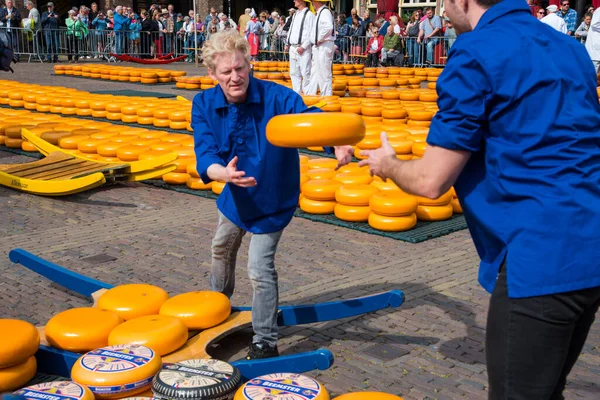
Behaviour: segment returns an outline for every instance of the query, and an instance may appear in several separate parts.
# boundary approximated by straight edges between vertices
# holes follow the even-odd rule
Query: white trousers
[[[315,95],[319,88],[321,96],[332,96],[332,63],[334,52],[334,41],[328,41],[318,46],[313,46],[312,53],[312,66],[310,82],[308,92],[309,95]]]
[[[290,58],[290,76],[293,90],[299,94],[308,94],[311,72],[311,49],[305,50],[301,56],[297,51],[298,46],[290,46],[289,54]]]

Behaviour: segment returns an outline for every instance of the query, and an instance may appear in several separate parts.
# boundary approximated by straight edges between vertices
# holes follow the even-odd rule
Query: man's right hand
[[[297,49],[297,53],[300,55],[302,55],[304,52],[304,48],[302,47],[298,47]]]
[[[231,183],[237,186],[244,187],[252,187],[257,185],[256,179],[253,177],[244,177],[246,173],[243,171],[238,171],[237,168],[238,157],[236,155],[228,164],[225,168],[226,178],[227,176],[226,182]]]

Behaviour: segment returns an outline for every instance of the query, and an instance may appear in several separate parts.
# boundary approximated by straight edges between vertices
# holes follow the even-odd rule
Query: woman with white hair
[[[79,58],[79,49],[81,45],[81,41],[84,36],[88,31],[87,25],[82,22],[80,17],[76,15],[76,10],[69,10],[68,17],[65,21],[67,29],[66,35],[67,39],[68,51],[68,61],[77,63]]]

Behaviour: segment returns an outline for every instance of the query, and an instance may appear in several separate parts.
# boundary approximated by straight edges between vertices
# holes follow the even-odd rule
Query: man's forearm
[[[401,161],[395,158],[390,158],[384,170],[384,175],[390,178],[398,186],[404,191],[411,194],[429,198],[437,198],[450,189],[451,184],[447,186],[428,176],[427,169],[422,160]]]
[[[217,164],[211,164],[207,170],[207,176],[214,181],[219,181],[226,182],[228,179],[226,168],[221,165]]]

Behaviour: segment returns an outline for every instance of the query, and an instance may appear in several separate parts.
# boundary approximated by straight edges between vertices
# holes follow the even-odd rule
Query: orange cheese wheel
[[[419,98],[420,101],[425,102],[435,102],[438,100],[438,96],[435,92],[431,91],[433,92],[428,92],[420,93]]]
[[[21,396],[28,400],[48,399],[55,400],[94,400],[94,394],[85,386],[72,381],[55,381],[53,382],[47,382],[25,387],[14,392],[14,394]]]
[[[105,118],[107,116],[107,112],[105,111],[99,111],[93,110],[92,113],[92,117],[97,118]]]
[[[186,325],[178,318],[166,315],[146,315],[129,320],[121,324],[111,331],[108,339],[109,345],[134,344],[149,347],[161,356],[171,353],[184,345],[188,339],[188,330]]]
[[[19,364],[21,364],[36,353],[39,347],[40,341],[40,336],[35,326],[25,321],[13,319],[0,319],[0,342],[4,344],[0,348],[0,369]]]
[[[153,285],[145,284],[127,284],[114,287],[103,293],[99,298],[96,305],[99,309],[113,311],[126,321],[135,318],[143,316],[158,314],[160,307],[169,297],[168,293],[161,288]]]
[[[136,115],[129,115],[121,114],[121,121],[125,123],[137,123],[139,117]]]
[[[315,400],[330,400],[330,397],[325,387],[313,378],[295,373],[275,373],[267,375],[263,375],[249,381],[239,388],[235,394],[232,400],[304,400],[308,399]]]
[[[431,121],[427,121],[411,120],[410,119],[407,121],[407,125],[410,127],[428,127],[431,125]]]
[[[116,157],[118,148],[122,147],[123,146],[127,144],[125,143],[117,143],[110,141],[97,145],[97,154],[104,157]]]
[[[364,116],[377,117],[381,117],[382,115],[382,107],[380,106],[364,106],[364,104],[361,108],[361,114]]]
[[[308,156],[304,155],[299,155],[299,160],[300,164],[304,164],[308,162],[309,158]]]
[[[368,206],[371,197],[378,192],[377,188],[369,185],[362,184],[346,185],[345,184],[336,189],[335,198],[336,202],[344,205],[353,206]]]
[[[453,197],[453,194],[451,190],[449,190],[443,194],[439,197],[435,199],[430,199],[425,197],[417,196],[416,198],[419,204],[419,205],[430,206],[442,206],[450,204]]]
[[[117,149],[117,156],[120,160],[125,161],[135,161],[139,160],[139,156],[144,153],[151,150],[149,146],[138,146],[131,144],[126,145],[122,146]]]
[[[412,153],[417,156],[421,157],[424,155],[426,148],[427,144],[424,142],[414,142],[412,146]]]
[[[359,115],[351,113],[325,113],[313,113],[298,115],[280,115],[273,118],[268,122],[266,129],[266,136],[270,143],[276,146],[285,147],[333,146],[357,144],[364,137],[365,131],[365,124]]]
[[[335,200],[335,193],[337,189],[341,186],[341,182],[333,180],[310,180],[303,184],[301,190],[303,195],[308,199],[320,201],[331,201]]]
[[[339,219],[344,221],[355,222],[363,222],[367,221],[369,216],[371,212],[369,206],[354,206],[344,205],[339,203],[335,205],[334,212],[335,216]]]
[[[381,114],[383,118],[390,119],[403,119],[407,117],[408,113],[405,109],[394,109],[384,108]]]
[[[24,140],[21,145],[21,149],[26,152],[37,152],[39,151],[38,148],[29,142]]]
[[[82,153],[97,154],[97,146],[104,143],[108,141],[105,139],[94,139],[90,138],[90,139],[83,140],[79,142],[78,142],[77,146],[78,150],[82,152]]]
[[[37,362],[35,356],[30,356],[22,363],[5,368],[0,369],[0,392],[5,392],[17,389],[23,386],[35,376],[37,368]]]
[[[370,197],[369,205],[372,211],[382,216],[399,217],[414,214],[418,206],[418,202],[416,197],[406,194],[392,194],[383,192],[379,192]]]
[[[453,213],[462,214],[463,212],[463,210],[458,198],[453,198],[451,202],[452,207],[453,209]]]
[[[195,190],[210,190],[212,187],[213,182],[210,182],[207,184],[204,183],[201,178],[197,177],[190,176],[187,181],[186,184],[188,188]],[[189,167],[188,165],[188,171],[189,169],[190,165]],[[195,165],[194,167],[194,172],[195,170]]]
[[[170,152],[175,149],[181,146],[180,145],[180,144],[176,142],[173,143],[167,142],[162,141],[155,143],[150,146],[153,151],[168,151]]]
[[[162,368],[162,361],[160,355],[148,347],[136,345],[116,345],[102,347],[81,356],[72,367],[71,377],[75,382],[87,386],[93,393],[96,399],[124,398],[145,391],[150,388],[154,375]]]
[[[411,229],[415,226],[417,222],[417,218],[415,214],[409,214],[411,215],[397,217],[383,216],[372,212],[369,216],[368,221],[369,225],[375,229],[383,231],[405,231]]]
[[[165,315],[179,318],[191,330],[196,330],[207,329],[218,325],[227,319],[231,312],[231,304],[229,298],[222,293],[210,291],[198,291],[178,295],[171,298],[164,303],[160,309],[160,315]]]
[[[450,204],[443,206],[429,206],[419,205],[416,211],[416,214],[419,220],[426,221],[438,221],[445,220],[451,217],[453,213],[453,206]]]
[[[413,141],[411,140],[407,140],[400,138],[395,138],[393,139],[389,139],[389,143],[390,145],[394,150],[396,154],[410,154],[412,153],[412,149]]]
[[[170,129],[179,130],[187,129],[188,125],[188,122],[186,121],[171,121],[169,125],[169,127]]]
[[[371,182],[373,178],[367,172],[359,170],[352,171],[339,173],[333,179],[340,182],[344,185],[367,185]]]
[[[140,80],[141,83],[144,84],[154,84],[158,83],[158,79],[156,78],[145,78],[143,76]]]
[[[200,178],[200,176],[197,171],[196,168],[196,163],[188,163],[186,167],[186,172],[193,178]]]
[[[97,308],[84,307],[70,309],[57,314],[50,319],[45,328],[45,336],[49,343],[54,347],[75,352],[89,351],[107,345],[109,333],[124,320],[117,314],[111,311],[102,310]]]
[[[60,138],[58,142],[59,147],[63,149],[77,150],[79,142],[85,141],[89,140],[89,136],[83,135],[71,135],[73,136],[68,136]]]
[[[365,138],[358,143],[357,142],[357,147],[362,150],[366,150],[377,149],[381,147],[381,140],[379,134],[375,135],[370,134],[366,136],[365,137]]]
[[[154,126],[163,128],[167,127],[171,127],[170,126],[171,121],[168,119],[162,119],[154,118],[153,122],[152,123]],[[138,119],[139,121],[139,118]]]
[[[334,213],[335,207],[337,203],[334,201],[325,201],[313,200],[308,198],[303,195],[299,202],[299,205],[302,210],[310,214],[330,214]]]
[[[216,181],[212,181],[212,185],[211,188],[212,192],[218,195],[220,195],[224,189],[226,184],[225,182]]]
[[[162,178],[166,183],[174,185],[185,185],[190,177],[187,173],[177,172],[170,172],[168,173],[163,175]]]
[[[22,139],[15,139],[6,137],[4,145],[9,148],[20,149],[21,149],[23,141]]]
[[[328,158],[316,158],[314,159],[309,159],[306,163],[307,166],[311,169],[323,168],[328,169],[332,169],[332,170],[336,168],[338,163],[337,160]]]
[[[365,391],[363,392],[346,393],[333,399],[336,400],[403,400],[403,398],[392,394],[380,392],[373,392]]]
[[[154,120],[154,118],[152,117],[142,117],[138,116],[137,123],[143,125],[152,125]]]
[[[328,180],[332,179],[336,176],[336,172],[332,169],[326,168],[316,168],[314,169],[310,169],[306,174],[309,179],[314,180]]]

